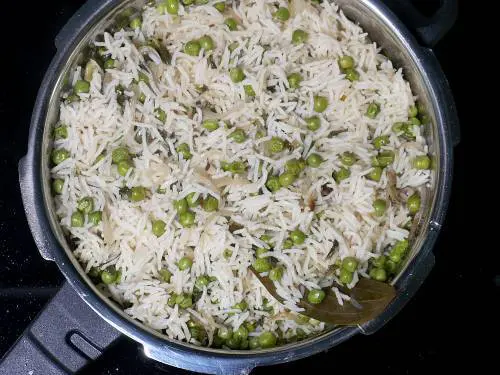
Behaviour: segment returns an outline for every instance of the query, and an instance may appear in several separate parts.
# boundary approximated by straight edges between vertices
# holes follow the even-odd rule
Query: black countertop
[[[436,265],[429,277],[409,304],[381,330],[372,336],[358,336],[324,353],[300,361],[256,370],[256,374],[274,373],[278,371],[314,372],[326,369],[346,371],[400,374],[419,374],[442,368],[461,368],[468,361],[477,369],[487,365],[486,351],[475,353],[475,349],[487,349],[482,337],[498,332],[498,328],[489,324],[488,317],[498,317],[498,308],[493,302],[498,300],[500,288],[495,288],[494,263],[477,261],[464,240],[464,234],[469,224],[466,220],[465,160],[468,127],[473,126],[473,112],[468,102],[469,83],[464,75],[462,42],[470,15],[467,8],[472,2],[461,1],[461,14],[455,27],[440,43],[435,50],[454,92],[462,126],[462,142],[456,149],[456,164],[452,198],[447,219],[435,249]],[[0,111],[3,135],[0,139],[0,166],[3,177],[0,187],[0,356],[7,350],[62,283],[63,278],[54,264],[43,260],[36,249],[27,224],[20,197],[16,164],[25,153],[31,111],[41,79],[55,52],[53,41],[57,32],[83,1],[54,1],[48,2],[25,3],[27,9],[18,9],[23,15],[22,27],[33,35],[33,41],[14,41],[14,73],[5,72],[10,89],[1,92]],[[100,374],[181,374],[185,371],[158,365],[145,358],[140,349],[133,341],[123,338],[97,362],[84,371],[81,375]],[[486,323],[487,327],[480,327],[480,323]],[[479,298],[474,303],[473,296]]]

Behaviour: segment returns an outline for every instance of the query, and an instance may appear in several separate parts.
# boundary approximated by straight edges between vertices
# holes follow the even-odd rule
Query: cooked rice
[[[211,339],[215,330],[223,325],[236,329],[245,321],[258,322],[254,336],[263,331],[281,332],[285,338],[296,336],[295,312],[303,310],[296,305],[306,289],[332,286],[338,275],[327,276],[328,269],[349,255],[360,259],[360,267],[349,287],[353,287],[359,278],[367,275],[368,261],[410,233],[404,227],[411,219],[405,204],[390,204],[382,219],[372,215],[374,198],[386,198],[387,176],[385,171],[379,183],[365,178],[371,170],[371,158],[377,154],[371,140],[378,135],[388,135],[391,141],[384,149],[396,152],[392,167],[397,174],[397,188],[421,188],[430,182],[430,171],[412,169],[411,159],[429,152],[418,126],[413,127],[417,140],[406,141],[390,130],[394,122],[408,122],[408,108],[416,103],[409,84],[360,27],[346,18],[334,3],[291,2],[292,17],[283,25],[272,18],[277,5],[289,7],[288,0],[243,0],[226,6],[225,16],[212,7],[215,2],[179,9],[179,17],[160,15],[154,7],[144,7],[141,30],[107,33],[94,45],[105,48],[120,68],[94,72],[89,94],[81,94],[81,101],[60,105],[60,122],[68,125],[68,139],[56,140],[53,147],[69,149],[71,157],[52,169],[52,177],[65,179],[62,194],[54,197],[61,224],[76,244],[74,252],[87,271],[114,266],[122,272],[119,284],[99,286],[123,306],[127,314],[172,338],[196,343],[186,323],[193,318],[203,325]],[[255,259],[254,249],[266,245],[259,239],[264,233],[272,236],[274,246],[271,254],[285,269],[282,281],[274,283],[285,304],[277,303],[248,269]],[[117,101],[116,86],[130,87],[146,63],[137,46],[149,38],[162,38],[172,57],[170,64],[147,62],[149,85],[139,80],[140,91],[145,94],[144,105],[135,99],[133,90],[124,92],[129,98],[122,107]],[[286,160],[308,156],[313,149],[325,159],[319,168],[307,168],[293,186],[271,194],[265,186],[268,173],[282,173]],[[203,197],[211,195],[220,200],[218,212],[206,212],[200,207],[194,208],[197,223],[192,229],[180,226],[172,203],[193,191]],[[95,228],[88,221],[79,229],[69,225],[79,198],[93,196],[96,210],[103,210],[103,221]],[[192,292],[196,278],[202,275],[216,276],[190,310],[167,305],[171,293]],[[240,145],[227,138],[234,129],[203,130],[200,123],[209,116],[209,107],[214,117],[246,130],[249,139]],[[231,173],[222,170],[220,162],[247,161],[247,173],[236,182],[218,190],[206,180],[231,177]],[[316,133],[306,130],[304,118],[313,115],[313,96],[317,94],[328,97],[330,105],[320,116],[323,124]],[[111,150],[124,145],[134,154],[132,171],[122,178],[111,160]],[[194,58],[182,52],[185,42],[210,34],[217,48]],[[351,176],[337,185],[331,174],[342,166],[338,156],[349,150],[360,159],[351,168]],[[299,146],[276,157],[265,154],[263,145],[274,135]],[[339,69],[338,58],[343,55],[353,56],[361,78],[352,84]],[[135,203],[123,198],[119,190],[141,185],[151,190],[147,200]],[[305,244],[288,249],[281,248],[289,232],[297,228],[308,234]],[[297,27],[309,31],[309,41],[304,45],[291,44],[291,34]],[[242,66],[247,78],[237,85],[230,80],[228,68]],[[298,71],[304,78],[299,89],[289,90],[287,75]],[[194,157],[186,162],[175,150],[176,145],[187,142]],[[158,238],[151,231],[154,218],[167,222],[166,233]],[[299,327],[308,335],[324,330],[324,323],[313,322]],[[382,110],[374,120],[364,116],[368,105],[375,100]],[[223,22],[229,12],[240,21],[238,30],[230,32]],[[175,264],[183,256],[193,257],[192,269],[180,271]],[[161,282],[158,271],[167,267],[173,275],[169,283]],[[168,114],[165,124],[155,118],[154,108],[161,108]],[[73,83],[83,78],[83,68],[77,68],[70,79]],[[247,98],[243,86],[251,84],[257,97]],[[242,312],[231,307],[245,299],[249,308]],[[333,287],[340,304],[349,298]],[[267,130],[265,138],[254,139],[258,128]],[[230,233],[230,222],[241,224],[242,229]],[[225,248],[233,251],[229,260],[223,257]],[[347,131],[329,138],[330,132],[342,129]],[[332,191],[324,197],[321,193],[325,185]],[[231,52],[228,45],[237,41],[238,47]],[[197,91],[198,84],[207,86],[203,93]],[[314,212],[306,203],[315,199]],[[333,245],[338,242],[337,250],[328,256]],[[96,163],[97,157],[105,152],[104,158]]]

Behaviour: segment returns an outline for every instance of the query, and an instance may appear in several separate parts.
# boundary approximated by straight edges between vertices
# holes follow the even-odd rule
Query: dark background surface
[[[500,317],[498,306],[499,288],[494,286],[496,281],[494,269],[499,270],[494,258],[487,258],[483,251],[498,251],[498,244],[487,249],[471,248],[469,242],[472,228],[480,229],[470,222],[466,203],[470,197],[464,183],[469,180],[466,164],[469,130],[474,129],[474,108],[469,103],[471,76],[466,74],[468,59],[464,57],[463,45],[466,32],[471,26],[473,1],[460,1],[461,11],[456,26],[439,44],[435,50],[454,92],[462,127],[462,143],[456,148],[454,186],[447,220],[435,249],[436,265],[429,277],[416,295],[400,314],[373,336],[357,336],[326,353],[288,364],[255,370],[255,374],[268,374],[280,371],[305,373],[309,371],[332,370],[396,374],[419,374],[436,370],[461,370],[468,364],[477,370],[488,367],[495,359],[487,355],[489,349],[499,348],[497,343],[489,341],[498,333],[498,324],[493,319]],[[20,2],[16,11],[23,13],[22,30],[32,34],[33,42],[15,41],[9,51],[14,51],[14,70],[3,70],[9,89],[0,91],[0,122],[3,126],[3,134],[0,138],[0,310],[0,356],[8,350],[29,323],[62,283],[63,279],[55,264],[43,261],[34,244],[24,214],[17,181],[17,162],[25,153],[31,112],[39,85],[55,51],[53,40],[58,31],[84,1],[57,1],[29,3],[29,11],[25,12]],[[124,337],[97,362],[84,371],[81,375],[100,374],[185,374],[183,371],[155,364],[144,357],[139,347]]]

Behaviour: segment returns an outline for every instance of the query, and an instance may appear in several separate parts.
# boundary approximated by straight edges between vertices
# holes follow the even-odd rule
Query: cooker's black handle
[[[403,22],[411,30],[416,34],[422,44],[428,47],[432,47],[438,43],[453,26],[458,16],[458,4],[457,0],[440,0],[440,8],[431,16],[425,16],[414,6],[414,0],[382,0]]]
[[[104,349],[110,345],[119,337],[120,333],[98,315],[82,300],[69,283],[65,282],[61,289],[29,326],[15,344],[3,358],[0,364],[0,375],[18,375],[25,374],[62,375],[75,374],[87,364],[101,355]]]

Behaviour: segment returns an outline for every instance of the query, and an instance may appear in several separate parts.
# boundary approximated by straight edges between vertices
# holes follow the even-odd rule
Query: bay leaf
[[[334,292],[329,288],[324,288],[325,298],[320,304],[312,304],[308,302],[306,297],[302,298],[297,305],[305,309],[301,314],[325,323],[335,325],[358,325],[363,324],[374,318],[384,311],[396,294],[395,288],[389,284],[369,279],[361,278],[354,288],[350,289],[340,287],[341,292],[350,296],[351,301],[344,301],[344,305],[339,304]],[[281,303],[285,300],[278,295],[274,283],[267,277],[260,275],[252,266],[250,269],[260,281],[269,293]]]

